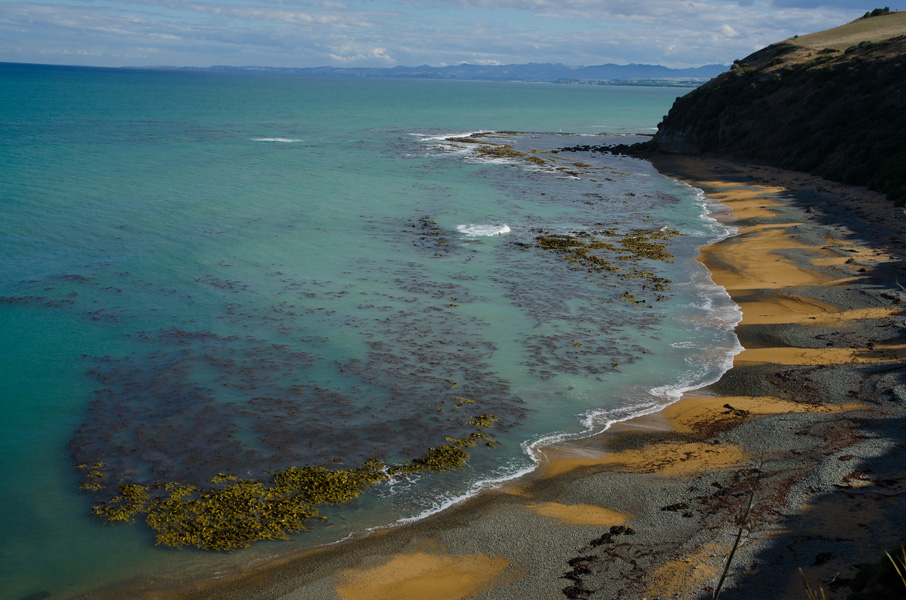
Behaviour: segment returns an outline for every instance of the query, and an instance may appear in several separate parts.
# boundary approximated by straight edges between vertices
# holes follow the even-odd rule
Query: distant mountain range
[[[389,68],[363,68],[325,67],[303,68],[214,66],[205,68],[185,67],[177,69],[223,72],[257,72],[317,77],[367,78],[372,77],[512,81],[559,82],[565,83],[578,82],[684,81],[699,82],[706,81],[727,70],[730,66],[714,64],[695,68],[675,69],[657,65],[632,64],[626,65],[609,64],[574,68],[562,64],[534,63],[516,65],[484,66],[464,63],[456,66],[433,67],[426,65],[415,67],[400,66]]]

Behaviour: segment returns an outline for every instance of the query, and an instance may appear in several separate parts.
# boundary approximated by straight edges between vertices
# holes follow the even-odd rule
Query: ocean
[[[642,140],[686,89],[397,79],[312,79],[270,74],[91,69],[7,64],[0,67],[0,313],[4,341],[0,383],[0,599],[65,598],[132,580],[172,581],[216,575],[293,551],[425,516],[532,469],[540,446],[601,431],[617,421],[653,410],[719,378],[740,348],[733,332],[740,312],[696,258],[700,247],[731,234],[698,190],[660,175],[646,161],[571,148]],[[228,552],[199,550],[183,537],[159,538],[140,509],[129,522],[106,523],[94,507],[120,506],[126,483],[160,498],[178,488],[190,495],[243,482],[251,498],[278,475],[307,468],[355,472],[377,458],[385,475],[338,503],[320,505],[304,530]],[[460,461],[449,469],[428,467],[444,452]]]

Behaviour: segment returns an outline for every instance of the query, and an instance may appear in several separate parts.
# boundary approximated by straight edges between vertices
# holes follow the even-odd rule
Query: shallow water
[[[567,436],[589,434],[719,377],[738,345],[732,332],[739,312],[695,258],[699,247],[728,233],[708,217],[700,192],[657,174],[648,162],[600,154],[551,152],[570,145],[625,141],[598,135],[650,132],[678,93],[676,89],[402,80],[313,80],[270,76],[87,70],[6,65],[0,69],[1,257],[0,316],[8,341],[4,355],[0,466],[5,489],[0,501],[0,597],[17,598],[48,591],[61,598],[134,577],[177,577],[206,574],[437,510],[487,485],[531,469],[534,446]],[[139,524],[107,526],[89,513],[96,498],[82,491],[76,464],[102,462],[106,488],[128,481],[203,483],[220,472],[265,479],[269,470],[307,464],[349,469],[374,456],[396,464],[473,430],[467,420],[479,413],[496,415],[495,448],[476,446],[464,470],[399,478],[378,486],[351,503],[322,510],[327,519],[287,542],[265,542],[228,555],[155,547],[153,532]],[[669,252],[669,259],[634,256],[622,245],[634,232]],[[594,248],[581,256],[550,247],[550,240],[578,240]],[[477,150],[507,145],[514,152],[498,155]],[[453,141],[477,131],[487,131],[479,141]]]

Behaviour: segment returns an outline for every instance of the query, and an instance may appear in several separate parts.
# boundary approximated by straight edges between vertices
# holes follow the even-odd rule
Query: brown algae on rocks
[[[446,139],[450,142],[464,144],[471,144],[475,145],[475,150],[478,155],[489,158],[512,159],[521,159],[527,162],[541,166],[548,165],[547,161],[537,155],[540,151],[533,148],[527,152],[515,150],[513,145],[509,144],[495,143],[489,142],[484,138],[493,137],[486,134],[473,134],[472,136],[466,137],[455,137]]]

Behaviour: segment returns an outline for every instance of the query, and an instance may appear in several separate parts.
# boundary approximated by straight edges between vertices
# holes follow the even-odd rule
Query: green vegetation
[[[331,470],[318,466],[293,467],[269,473],[269,480],[239,479],[233,474],[220,473],[204,485],[190,485],[177,482],[162,482],[145,485],[130,483],[118,486],[115,496],[96,505],[92,512],[109,523],[134,521],[137,516],[144,515],[146,524],[155,531],[157,544],[175,548],[190,546],[205,550],[228,551],[249,546],[254,541],[268,539],[288,539],[288,534],[304,531],[309,520],[319,518],[318,506],[343,503],[354,499],[376,484],[398,477],[419,473],[433,473],[462,468],[471,456],[466,449],[482,442],[490,448],[496,445],[492,438],[480,429],[492,428],[498,419],[494,415],[483,414],[472,417],[466,424],[478,429],[461,438],[447,438],[448,443],[428,450],[424,455],[398,465],[388,465],[374,457],[355,469]],[[84,472],[82,490],[100,491],[105,477],[102,463],[75,467]],[[475,402],[462,398],[464,404]]]
[[[890,13],[890,7],[885,7],[883,8],[876,8],[871,11],[864,14],[862,18],[863,19],[885,15]]]
[[[732,65],[730,71],[735,77],[742,77],[754,73],[756,69],[752,66],[748,64],[735,60]]]

